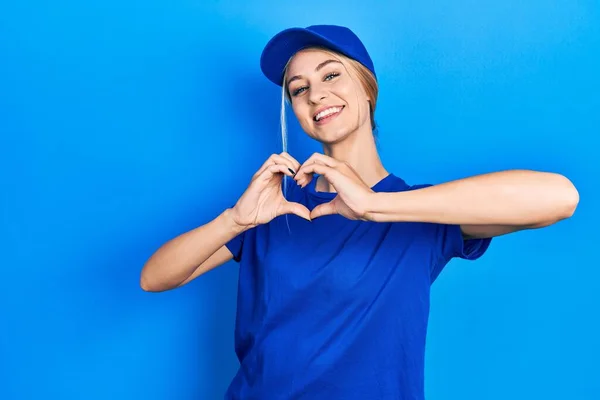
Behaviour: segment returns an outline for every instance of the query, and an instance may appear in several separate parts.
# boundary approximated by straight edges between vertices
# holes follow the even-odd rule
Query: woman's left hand
[[[332,214],[339,214],[349,219],[356,220],[367,220],[367,214],[369,211],[369,205],[373,200],[375,193],[358,175],[354,169],[347,163],[319,153],[315,153],[305,161],[297,172],[294,178],[298,184],[303,187],[311,181],[314,173],[321,175],[335,188],[337,195],[332,201],[318,205],[312,210],[310,215],[311,219]]]

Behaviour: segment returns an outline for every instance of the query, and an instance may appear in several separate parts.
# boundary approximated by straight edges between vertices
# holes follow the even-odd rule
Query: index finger
[[[322,164],[326,165],[330,167],[337,167],[340,163],[341,161],[334,158],[330,156],[320,153],[315,152],[305,161],[305,165],[311,163],[315,161],[319,161]]]
[[[297,172],[299,169],[301,165],[297,160],[288,153],[287,152],[283,152],[279,155],[290,161],[294,166],[294,170]]]

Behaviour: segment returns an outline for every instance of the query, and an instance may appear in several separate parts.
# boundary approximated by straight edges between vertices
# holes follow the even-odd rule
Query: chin
[[[322,127],[316,127],[313,125],[307,128],[309,129],[304,128],[304,130],[308,135],[310,137],[322,143],[329,144],[334,144],[342,141],[348,137],[357,130],[355,126],[354,130],[351,126],[347,126],[330,127],[326,125]]]
[[[342,127],[334,131],[328,132],[327,131],[323,132],[319,132],[318,136],[320,141],[324,143],[331,144],[339,143],[343,141],[352,135],[358,129],[350,127]]]

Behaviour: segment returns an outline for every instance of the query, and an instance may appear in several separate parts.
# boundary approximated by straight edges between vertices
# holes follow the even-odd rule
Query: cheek
[[[306,105],[298,104],[293,104],[292,107],[294,113],[298,121],[302,122],[310,119],[308,108]]]
[[[354,86],[346,82],[342,83],[335,88],[335,92],[339,98],[341,98],[355,113],[360,108],[362,113],[362,104],[358,104],[364,96],[359,90],[358,92]]]
[[[357,92],[352,90],[353,91],[348,91],[344,93],[345,99],[352,108],[353,113],[360,113],[361,117],[364,114],[369,114],[369,104],[367,98],[365,94],[361,92]]]

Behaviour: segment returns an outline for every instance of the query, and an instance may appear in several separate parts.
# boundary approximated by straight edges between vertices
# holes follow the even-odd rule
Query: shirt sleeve
[[[454,258],[459,258],[469,260],[475,260],[482,256],[488,248],[491,242],[491,238],[464,239],[459,225],[440,225],[440,229],[438,229],[438,241],[442,258],[447,262]]]
[[[457,258],[467,260],[475,260],[481,257],[486,251],[490,245],[492,238],[464,239],[459,225],[454,225],[438,224],[436,231],[436,237],[435,244],[438,250],[438,256],[437,261],[430,268],[430,274],[432,283],[437,278],[444,268],[453,258]]]
[[[233,259],[238,263],[241,261],[243,245],[246,231],[244,231],[229,241],[225,245],[233,255]]]
[[[241,260],[244,241],[246,235],[245,235],[247,231],[243,231],[228,242],[225,245],[232,254],[235,261],[239,263]],[[236,204],[234,204],[230,207],[232,207]]]
[[[492,238],[464,239],[459,225],[453,224],[436,224],[434,245],[438,254],[438,261],[432,267],[431,272],[433,281],[438,276],[446,264],[453,258],[458,258],[468,260],[475,260],[479,258],[484,254],[491,244]],[[431,184],[411,186],[411,190],[429,187]]]

